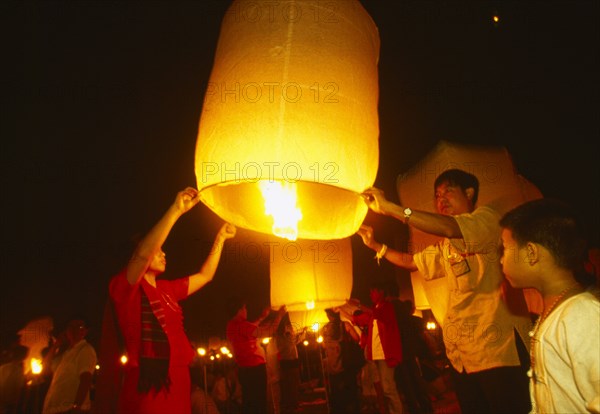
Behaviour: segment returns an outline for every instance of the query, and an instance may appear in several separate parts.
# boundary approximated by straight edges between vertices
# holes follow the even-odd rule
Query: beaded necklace
[[[561,292],[550,306],[538,318],[532,330],[528,333],[531,339],[530,352],[530,368],[529,375],[535,382],[536,378],[535,371],[535,348],[538,341],[537,335],[541,325],[543,322],[561,301],[565,298],[567,293],[580,286],[576,281],[574,284],[566,288]]]

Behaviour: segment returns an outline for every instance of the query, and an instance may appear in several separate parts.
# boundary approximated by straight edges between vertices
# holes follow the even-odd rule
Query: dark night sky
[[[90,336],[96,340],[109,278],[125,264],[130,236],[148,230],[171,203],[178,189],[194,184],[194,150],[201,107],[212,64],[221,19],[230,1],[225,0],[183,1],[179,2],[59,1],[8,1],[0,6],[4,22],[2,155],[2,223],[0,325],[2,346],[32,317],[49,314],[60,324],[73,313],[85,314],[96,328]],[[561,198],[581,208],[589,222],[590,236],[595,244],[599,242],[598,89],[600,24],[599,1],[399,1],[363,0],[379,29],[381,38],[380,79],[380,166],[376,184],[395,200],[394,179],[421,159],[441,139],[465,143],[504,145],[512,155],[519,172],[538,186],[546,196]],[[214,282],[185,302],[186,327],[192,340],[223,329],[223,303],[231,293],[252,293],[254,309],[268,304],[268,255],[248,253],[247,246],[263,243],[267,237],[241,230],[222,262]],[[170,260],[166,277],[180,277],[197,269],[222,221],[201,204],[178,222],[164,247]],[[355,296],[365,299],[366,273],[377,271],[370,253],[355,235]],[[391,240],[399,225],[370,214],[367,219],[382,237]],[[388,265],[378,270],[385,276],[394,273]],[[494,12],[501,16],[499,25],[491,23]]]

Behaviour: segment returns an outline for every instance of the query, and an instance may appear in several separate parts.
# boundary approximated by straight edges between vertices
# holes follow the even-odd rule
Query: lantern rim
[[[344,188],[325,183],[305,180],[295,180],[297,195],[297,207],[302,211],[302,218],[298,223],[297,239],[333,240],[348,237],[356,233],[368,212],[368,207],[360,193]],[[232,180],[204,187],[199,193],[200,200],[211,210],[222,219],[239,227],[265,234],[273,234],[273,219],[265,210],[265,201],[260,189],[260,180]],[[245,207],[240,209],[241,204]]]
[[[353,194],[358,196],[362,196],[362,192],[358,192],[354,190],[348,188],[335,185],[318,181],[304,180],[295,180],[281,179],[279,178],[275,179],[263,178],[258,179],[230,180],[219,182],[205,186],[197,190],[200,196],[205,190],[209,190],[216,187],[224,187],[232,185],[249,184],[257,184],[262,181],[278,182],[299,183],[305,183],[325,186],[330,187],[336,190],[342,190]]]

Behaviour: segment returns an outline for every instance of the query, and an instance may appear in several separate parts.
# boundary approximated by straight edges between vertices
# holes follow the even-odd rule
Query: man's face
[[[75,344],[85,337],[88,331],[84,321],[80,320],[72,320],[67,324],[66,334],[69,341],[72,345]]]
[[[528,277],[528,267],[526,257],[526,248],[520,248],[517,243],[513,238],[512,233],[509,229],[503,229],[501,234],[502,244],[502,252],[501,261],[503,273],[513,287],[517,288],[532,287]]]
[[[447,183],[442,183],[436,188],[435,197],[436,208],[439,213],[445,215],[457,215],[471,212],[473,209],[473,205],[470,199],[464,191],[459,186],[455,186]]]

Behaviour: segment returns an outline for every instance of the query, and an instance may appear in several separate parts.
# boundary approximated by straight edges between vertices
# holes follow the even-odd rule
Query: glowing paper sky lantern
[[[322,309],[343,305],[350,298],[352,290],[352,255],[350,239],[346,238],[339,240],[328,241],[316,240],[299,240],[295,242],[283,241],[272,248],[270,266],[270,286],[271,306],[276,309],[285,304],[294,328],[309,327],[316,322],[322,324],[328,321]]]
[[[451,168],[461,169],[477,176],[480,185],[477,206],[492,205],[501,215],[525,201],[541,198],[541,193],[537,187],[518,173],[506,148],[500,147],[464,145],[441,140],[429,154],[407,172],[397,178],[397,187],[400,203],[414,209],[435,212],[433,189],[435,180],[440,173]],[[431,309],[438,322],[443,323],[447,309],[448,293],[447,278],[440,278],[427,281],[416,271],[411,274],[416,309]],[[411,243],[415,250],[419,250],[437,241],[436,237],[411,227]],[[529,311],[539,312],[542,303],[539,295],[534,289],[524,289]]]
[[[195,169],[201,200],[220,217],[241,227],[290,239],[340,239],[354,234],[362,222],[368,210],[359,194],[374,184],[378,166],[378,79],[379,37],[377,28],[358,0],[333,0],[322,2],[307,0],[282,1],[256,0],[235,0],[223,20],[214,63],[203,105],[196,148]]]

